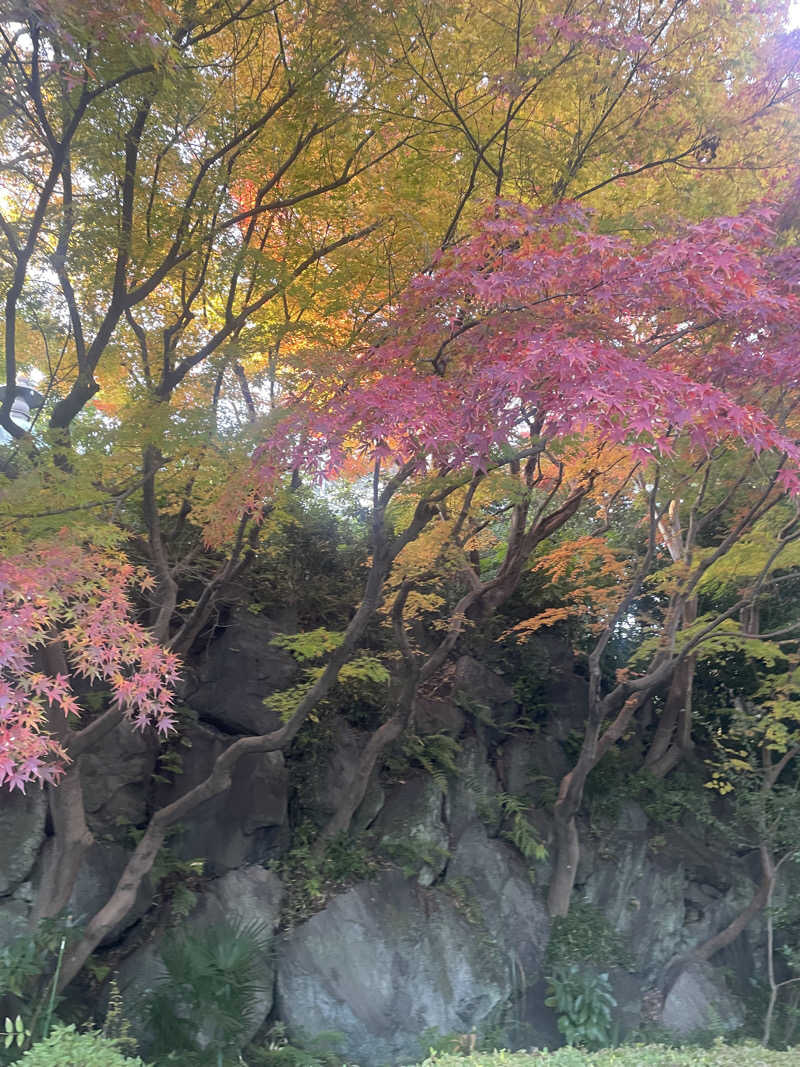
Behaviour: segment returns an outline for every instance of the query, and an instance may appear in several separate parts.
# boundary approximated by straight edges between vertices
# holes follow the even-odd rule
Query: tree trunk
[[[47,786],[48,802],[54,832],[45,849],[43,871],[30,921],[34,927],[41,919],[55,917],[68,905],[84,856],[95,840],[86,823],[79,764],[73,761],[68,767],[57,787]]]
[[[339,835],[347,832],[356,811],[364,798],[371,775],[385,748],[402,735],[409,717],[398,712],[380,726],[371,736],[361,755],[358,765],[335,812],[321,831],[314,843],[312,854],[318,858],[323,854],[329,842]]]
[[[551,917],[567,916],[580,857],[580,842],[575,817],[564,811],[557,811],[554,820],[554,850],[555,854],[553,871],[548,892],[548,910]]]
[[[567,916],[580,856],[580,843],[576,820],[581,805],[586,780],[589,774],[610,748],[623,736],[636,712],[650,699],[649,690],[628,697],[614,719],[600,736],[602,706],[589,716],[580,754],[574,768],[563,777],[554,809],[554,866],[548,896],[548,909],[551,916]]]
[[[708,961],[711,957],[734,941],[765,906],[769,896],[772,879],[765,869],[762,875],[762,879],[746,907],[722,930],[708,939],[692,951],[689,959],[693,961]]]
[[[696,655],[689,655],[680,663],[672,676],[664,709],[659,721],[654,739],[645,759],[645,767],[654,777],[662,779],[684,758],[690,753],[693,747],[692,730],[692,704],[693,684],[696,666]],[[683,628],[688,627],[697,620],[697,597],[692,597],[685,605],[683,613]]]
[[[47,719],[48,729],[59,741],[71,760],[57,787],[50,785],[46,787],[53,833],[44,850],[43,871],[30,921],[33,927],[42,919],[56,916],[67,906],[85,855],[94,840],[86,822],[80,770],[77,759],[81,737],[91,732],[88,727],[82,735],[72,730],[62,712],[50,704]],[[54,639],[40,649],[38,654],[42,667],[47,673],[69,675],[69,666],[61,643]],[[95,735],[102,736],[106,723],[114,717],[106,712],[91,729]]]

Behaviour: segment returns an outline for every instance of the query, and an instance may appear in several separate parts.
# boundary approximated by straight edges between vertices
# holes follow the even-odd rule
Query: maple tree
[[[658,758],[669,755],[695,649],[722,625],[724,611],[692,631],[695,590],[716,561],[693,542],[702,509],[740,507],[714,552],[722,559],[798,481],[792,405],[798,381],[793,351],[798,258],[789,238],[795,204],[784,179],[796,146],[797,39],[770,35],[782,5],[687,3],[639,5],[637,16],[598,1],[577,14],[549,5],[329,5],[130,2],[114,36],[107,33],[108,5],[38,0],[18,5],[3,22],[2,276],[7,285],[4,343],[7,388],[0,423],[15,440],[4,462],[4,780],[17,788],[37,778],[47,781],[58,857],[36,905],[40,917],[63,908],[89,841],[75,755],[126,715],[168,729],[177,652],[188,654],[223,595],[258,555],[260,537],[286,485],[350,473],[371,475],[371,561],[362,601],[278,730],[233,741],[200,784],[152,816],[115,891],[67,954],[61,980],[68,981],[131,905],[169,830],[192,808],[227,787],[241,754],[285,749],[330,690],[381,610],[389,617],[401,668],[384,717],[319,845],[347,827],[382,752],[410,725],[417,693],[441,672],[466,628],[507,602],[541,544],[552,574],[561,565],[550,539],[576,516],[621,501],[642,512],[646,534],[630,558],[613,566],[602,532],[576,546],[604,560],[607,585],[596,612],[585,747],[556,807],[556,870],[550,908],[567,909],[576,847],[575,819],[587,773],[652,693],[675,678],[675,720],[665,714]],[[611,637],[656,564],[662,542],[676,563],[652,661],[605,690],[600,661]],[[48,395],[39,427],[27,435],[9,418],[17,372],[35,371]],[[69,674],[108,690],[108,709],[77,727]],[[687,536],[677,523],[681,468],[699,477]],[[435,615],[434,639],[423,653],[409,621]],[[135,601],[126,591],[135,576],[121,549],[150,569]],[[452,606],[435,597],[444,575],[459,592]]]
[[[565,912],[578,863],[576,817],[587,775],[657,688],[677,674],[693,649],[726,621],[724,612],[678,638],[681,623],[695,622],[686,610],[704,573],[789,491],[797,492],[797,446],[764,411],[744,406],[746,373],[731,379],[729,391],[688,377],[681,367],[698,368],[703,354],[713,374],[725,361],[740,368],[751,356],[772,366],[775,376],[768,384],[759,374],[756,391],[792,396],[797,374],[785,330],[794,319],[792,252],[772,253],[771,208],[688,227],[681,236],[634,249],[627,241],[597,236],[571,205],[543,212],[497,204],[474,240],[441,258],[437,270],[409,286],[392,338],[363,353],[360,384],[326,382],[320,408],[310,383],[297,414],[261,453],[268,479],[282,466],[303,463],[337,464],[347,438],[357,437],[376,462],[395,470],[384,491],[393,493],[418,471],[436,473],[430,498],[420,491],[414,514],[450,498],[465,479],[470,487],[427,563],[434,576],[441,574],[442,548],[450,539],[462,553],[469,548],[477,491],[495,466],[510,466],[520,476],[502,561],[493,576],[484,580],[464,553],[459,566],[468,580],[435,652],[415,659],[401,622],[407,599],[420,581],[419,567],[403,570],[393,610],[397,640],[406,660],[406,693],[365,752],[350,796],[324,832],[328,836],[345,829],[360,800],[377,754],[408,722],[417,686],[440,670],[468,619],[492,612],[516,590],[524,564],[538,544],[565,524],[592,492],[605,444],[627,446],[626,483],[661,456],[695,457],[696,496],[690,504],[691,528],[676,561],[685,564],[665,611],[654,654],[646,670],[626,675],[606,692],[601,689],[601,657],[611,635],[654,566],[656,549],[675,513],[657,505],[658,471],[650,488],[632,483],[649,505],[647,548],[616,600],[589,659],[590,685],[586,734],[579,762],[564,779],[555,809],[556,855],[549,903],[554,914]],[[757,455],[769,449],[779,456],[760,483],[744,471],[722,502],[746,483],[756,502],[744,507],[714,551],[695,552],[694,538],[722,508],[712,473],[718,460],[702,458],[735,438]],[[554,502],[564,480],[565,464],[548,453],[557,440],[591,428],[597,452],[587,450],[559,507]],[[765,572],[797,533],[789,521]],[[403,403],[389,403],[399,385]],[[271,451],[289,445],[280,462]],[[295,715],[308,714],[304,700]]]
[[[177,679],[178,659],[158,645],[144,628],[130,619],[131,603],[125,592],[136,576],[133,566],[110,554],[76,545],[29,545],[23,556],[5,558],[0,566],[2,680],[0,686],[3,726],[0,769],[0,783],[14,791],[33,781],[57,782],[68,754],[56,736],[65,734],[65,723],[81,711],[70,684],[68,671],[108,686],[111,714],[126,713],[139,729],[154,724],[162,734],[173,728],[171,689]],[[36,670],[34,650],[51,643],[54,631],[63,647],[65,673]],[[46,722],[56,737],[40,728]]]

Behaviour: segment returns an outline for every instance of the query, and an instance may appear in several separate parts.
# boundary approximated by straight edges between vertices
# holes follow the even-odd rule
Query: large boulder
[[[442,1034],[471,1033],[495,1023],[522,980],[534,981],[539,973],[549,930],[544,907],[513,851],[498,841],[488,841],[480,826],[464,835],[448,867],[443,888],[425,888],[396,871],[384,871],[376,880],[355,887],[333,899],[322,912],[284,936],[279,950],[277,1010],[295,1040],[327,1031],[341,1034],[343,1058],[367,1067],[418,1059],[425,1052],[419,1038],[430,1029]]]
[[[342,716],[332,716],[329,722],[330,744],[325,748],[324,755],[313,768],[304,784],[302,800],[303,807],[312,814],[318,823],[323,824],[334,814],[345,795],[358,767],[369,733],[352,727]]]
[[[9,897],[0,901],[0,951],[18,938],[30,933],[28,918],[30,908],[28,904],[13,897]]]
[[[33,790],[27,794],[16,792],[4,794],[0,806],[0,898],[9,895],[30,874],[44,840],[45,830],[46,798],[43,790]]]
[[[95,843],[87,850],[77,877],[67,909],[68,914],[87,921],[108,901],[130,857],[130,853],[119,845],[110,842]],[[144,879],[139,887],[134,904],[128,913],[109,933],[103,940],[102,944],[107,945],[116,942],[123,933],[142,917],[149,907],[153,896],[152,882],[149,876]]]
[[[415,699],[414,710],[414,724],[417,731],[420,735],[435,734],[444,734],[456,737],[460,735],[464,727],[466,719],[464,713],[453,700],[430,697],[420,695]]]
[[[470,656],[464,654],[456,663],[453,686],[454,700],[466,711],[474,715],[480,721],[486,721],[499,726],[505,725],[517,718],[519,706],[515,693],[505,678],[490,669],[484,664]]]
[[[635,970],[651,982],[658,980],[665,966],[677,955],[690,951],[732,920],[752,896],[754,886],[747,873],[719,851],[703,843],[702,832],[690,834],[683,829],[655,835],[641,807],[634,802],[624,803],[614,824],[593,842],[586,837],[577,882],[586,900],[598,908],[631,947]]]
[[[240,928],[249,928],[256,931],[263,946],[259,956],[259,988],[252,1006],[252,1021],[246,1040],[253,1037],[272,1009],[275,983],[275,959],[270,940],[279,923],[284,892],[282,884],[276,874],[259,866],[249,866],[231,872],[213,882],[201,896],[188,924],[190,930],[201,930],[226,922]]]
[[[661,1015],[661,1024],[672,1033],[683,1037],[709,1031],[721,1034],[731,1032],[740,1028],[744,1022],[744,1011],[738,1001],[728,992],[722,975],[709,963],[694,962],[688,965],[677,978],[665,998]]]
[[[499,826],[500,811],[495,801],[498,790],[497,773],[489,763],[485,744],[477,738],[471,737],[462,741],[456,762],[457,772],[448,783],[447,804],[447,819],[451,840],[457,841],[466,828],[475,822],[482,822],[495,831]]]
[[[501,841],[489,838],[483,826],[475,823],[462,834],[447,868],[445,885],[452,889],[455,885],[477,911],[489,942],[498,955],[498,965],[532,978],[539,973],[549,936],[549,921],[546,908],[539,894],[532,884],[527,869],[516,851]]]

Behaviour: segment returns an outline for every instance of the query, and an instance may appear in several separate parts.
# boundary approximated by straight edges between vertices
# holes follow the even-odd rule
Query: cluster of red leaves
[[[582,432],[626,446],[639,458],[671,452],[678,437],[697,450],[734,438],[757,453],[768,449],[788,457],[780,478],[785,487],[797,491],[800,451],[766,414],[767,397],[800,384],[800,370],[792,340],[800,314],[798,249],[774,252],[776,207],[761,204],[739,217],[710,219],[644,245],[596,232],[590,217],[572,203],[537,212],[517,203],[495,203],[471,240],[441,255],[434,268],[411,285],[383,341],[341,360],[338,373],[310,375],[289,403],[285,420],[256,456],[262,488],[288,465],[327,475],[341,468],[348,455],[357,450],[395,462],[417,461],[421,465],[482,467],[495,447],[518,443],[533,418],[550,437]]]
[[[164,31],[178,21],[177,11],[165,0],[112,0],[28,0],[27,4],[20,5],[20,17],[26,16],[49,36],[59,41],[60,46],[70,52],[88,39],[97,42],[117,42],[129,46],[146,44],[162,48]],[[48,64],[49,69],[60,67],[67,72],[76,64],[67,54],[61,61]],[[95,78],[94,72],[78,59],[77,69]]]
[[[155,643],[146,630],[131,620],[131,604],[126,591],[136,576],[135,567],[109,552],[63,543],[50,542],[32,546],[23,554],[0,561],[0,786],[23,790],[27,782],[56,780],[63,769],[65,752],[47,730],[49,715],[77,716],[81,712],[67,673],[48,674],[38,669],[37,654],[50,640],[58,640],[65,651],[70,670],[88,681],[97,682],[110,691],[112,703],[123,709],[139,729],[152,724],[163,734],[173,726],[171,688],[178,676],[178,659]]]

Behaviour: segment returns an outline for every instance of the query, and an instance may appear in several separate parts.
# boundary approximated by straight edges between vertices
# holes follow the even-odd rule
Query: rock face
[[[277,1010],[294,1037],[328,1031],[342,1035],[341,1052],[345,1059],[369,1067],[419,1058],[426,1050],[420,1047],[420,1036],[431,1029],[443,1034],[471,1032],[498,1015],[519,984],[521,973],[538,973],[549,933],[544,907],[526,875],[504,844],[487,840],[481,828],[474,827],[456,850],[442,888],[425,888],[395,871],[387,871],[374,881],[354,887],[336,898],[320,913],[282,938],[279,949]]]
[[[272,622],[260,615],[237,609],[227,622],[221,632],[196,662],[193,676],[186,684],[184,699],[206,721],[231,732],[262,733],[276,728],[281,724],[277,714],[264,706],[264,698],[290,685],[298,670],[296,662],[290,654],[272,645],[271,641],[278,631]]]
[[[275,971],[275,958],[269,939],[278,923],[283,895],[283,885],[274,873],[257,866],[247,866],[212,881],[199,897],[193,912],[178,929],[194,935],[224,922],[234,925],[261,927],[260,939],[267,940],[260,964],[260,989],[253,1007],[253,1017],[247,1039],[253,1036],[272,1009]],[[127,957],[119,969],[118,981],[126,1012],[139,1037],[146,1045],[148,1038],[143,1009],[148,995],[165,975],[165,969],[159,955],[158,942],[151,940]]]
[[[334,736],[325,760],[307,784],[304,799],[304,805],[313,812],[320,825],[333,815],[339,805],[360,761],[360,757],[368,737],[365,731],[355,729],[343,717],[337,717],[332,731]]]
[[[518,702],[513,690],[505,679],[471,656],[463,656],[456,662],[454,681],[454,692],[457,702],[465,709],[481,716],[485,715],[497,725],[503,725],[515,718],[518,710]]]
[[[183,819],[181,832],[171,841],[171,847],[182,860],[203,859],[206,873],[220,875],[243,865],[266,861],[278,853],[288,838],[287,813],[288,778],[282,753],[244,756],[240,759],[230,788],[196,808]],[[189,746],[182,755],[182,770],[171,786],[159,790],[158,805],[166,804],[195,786],[207,776],[216,758],[231,742],[230,737],[205,724],[186,727],[184,734]]]
[[[90,751],[80,757],[81,780],[88,824],[91,830],[101,836],[113,836],[120,824],[141,825],[146,817],[148,781],[156,766],[157,742],[152,735],[137,730],[124,720],[116,728],[97,751]]]
[[[670,1031],[681,1036],[688,1036],[694,1032],[711,1030],[721,1033],[736,1031],[744,1021],[744,1014],[739,1004],[726,989],[720,973],[708,963],[693,963],[684,970],[673,985],[664,1002],[661,1018],[662,1024]]]
[[[543,961],[551,931],[543,901],[549,875],[547,860],[528,863],[503,838],[515,827],[509,811],[522,811],[541,842],[549,841],[551,807],[558,783],[570,767],[568,736],[584,719],[586,686],[564,641],[543,634],[519,697],[506,678],[471,656],[461,656],[435,696],[419,697],[414,726],[426,745],[433,733],[458,739],[455,774],[430,776],[414,763],[390,777],[374,774],[352,827],[385,866],[377,879],[338,890],[319,914],[273,940],[260,962],[262,984],[251,1029],[279,1018],[297,1043],[327,1031],[340,1035],[342,1058],[366,1067],[418,1061],[434,1035],[489,1033],[508,1048],[559,1044],[555,1015],[544,1004],[548,970]],[[725,926],[753,896],[753,871],[692,818],[655,827],[640,805],[626,800],[615,817],[584,819],[580,827],[582,851],[575,892],[606,937],[610,926],[626,951],[600,949],[586,966],[610,974],[621,1036],[653,1022],[682,1037],[698,1030],[727,1032],[741,1023],[743,1013],[720,976],[724,967],[734,988],[745,990],[763,960],[763,928],[759,919],[713,963],[688,966],[664,995],[667,964]],[[278,724],[262,699],[296,678],[294,659],[269,645],[275,630],[267,620],[241,612],[195,663],[184,697],[198,718],[182,730],[181,767],[173,781],[154,782],[158,744],[123,725],[107,739],[102,751],[80,757],[88,821],[95,835],[69,905],[73,914],[91,915],[109,897],[130,852],[111,841],[125,824],[141,827],[152,809],[168,803],[204,779],[217,756],[242,732],[269,730]],[[223,922],[258,923],[270,934],[279,927],[283,886],[266,864],[290,848],[289,777],[281,752],[242,758],[229,789],[186,815],[168,847],[182,860],[203,859],[203,888],[183,928],[196,933]],[[0,796],[0,947],[25,932],[48,830],[44,793]],[[146,1041],[141,1005],[164,972],[158,946],[166,934],[146,880],[128,917],[105,939],[106,959],[117,967],[126,1013]],[[323,755],[302,780],[303,808],[320,825],[335,811],[360,759],[368,733],[331,714]]]
[[[443,794],[433,779],[426,775],[419,775],[392,791],[374,825],[374,829],[382,852],[393,860],[408,876],[416,876],[421,885],[429,885],[443,872],[449,857],[449,834],[443,819]]]
[[[591,843],[584,834],[584,850],[578,876],[578,887],[587,901],[595,905],[631,947],[635,970],[649,981],[655,981],[674,956],[699,944],[733,919],[751,898],[754,886],[744,872],[725,862],[723,855],[704,845],[701,831],[695,837],[677,830],[656,838],[640,805],[630,802],[624,804],[605,841]]]
[[[45,827],[46,801],[44,792],[37,790],[28,794],[3,792],[0,804],[0,897],[10,895],[15,888],[27,878],[33,867],[44,839]]]
[[[90,919],[109,899],[129,858],[130,854],[120,846],[109,842],[95,843],[88,850],[78,875],[67,910],[76,918]],[[151,903],[153,890],[150,878],[146,878],[140,887],[133,907],[121,922],[104,939],[104,944],[114,943],[129,928],[141,918]]]

